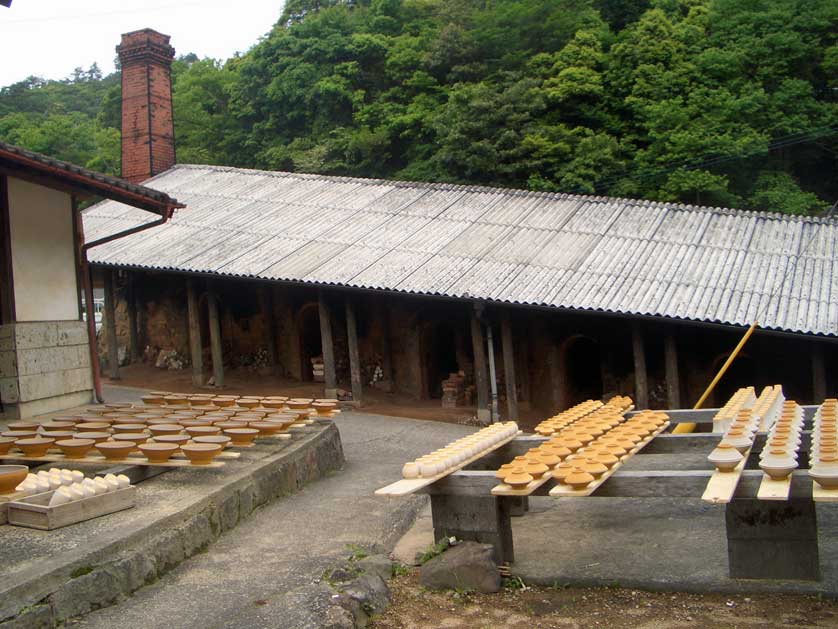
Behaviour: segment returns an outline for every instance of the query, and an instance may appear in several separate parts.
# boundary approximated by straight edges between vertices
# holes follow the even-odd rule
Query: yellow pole
[[[758,325],[756,320],[745,333],[737,345],[694,406],[693,409],[699,409],[703,404],[712,392],[717,384],[740,352]],[[696,427],[696,423],[680,423],[673,431],[674,434],[692,433]]]

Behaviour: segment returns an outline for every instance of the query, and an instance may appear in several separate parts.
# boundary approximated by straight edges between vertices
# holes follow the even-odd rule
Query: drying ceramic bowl
[[[181,445],[189,442],[191,438],[188,434],[183,433],[172,435],[171,434],[165,435],[155,436],[153,440],[156,443],[169,443],[179,445]]]
[[[569,474],[563,478],[563,482],[568,485],[573,489],[578,490],[585,489],[589,484],[595,480],[594,476],[588,472],[578,471]]]
[[[247,408],[255,408],[261,406],[261,400],[253,398],[240,398],[238,401],[238,405]]]
[[[188,406],[190,402],[187,397],[183,396],[175,395],[169,395],[164,397],[164,401],[166,405],[173,406]]]
[[[325,417],[330,417],[332,412],[336,408],[336,404],[319,402],[314,402],[311,406],[317,412],[318,416]]]
[[[504,478],[504,483],[515,489],[521,489],[526,488],[529,483],[533,481],[533,477],[528,473],[518,470],[511,470]]]
[[[23,465],[0,465],[0,494],[9,494],[14,493],[17,486],[25,480],[29,471],[27,466]]]
[[[8,430],[13,431],[19,431],[36,432],[41,425],[37,422],[25,421],[17,421],[8,423]]]
[[[167,443],[148,443],[140,444],[138,448],[150,463],[163,463],[168,461],[180,448],[179,444]]]
[[[17,438],[13,437],[0,437],[0,455],[7,454],[12,447]]]
[[[258,429],[246,427],[231,427],[223,429],[223,434],[229,437],[232,441],[233,445],[240,446],[250,445],[259,433]]]
[[[15,430],[13,431],[7,431],[0,433],[0,436],[12,438],[17,439],[21,439],[34,438],[38,436],[37,432],[34,430]]]
[[[608,471],[608,466],[594,460],[588,460],[579,464],[578,467],[580,470],[589,474],[595,479],[600,477]]]
[[[235,399],[227,397],[214,397],[209,400],[212,404],[218,407],[229,407],[235,405]]]
[[[611,453],[598,453],[593,456],[594,461],[603,465],[607,468],[610,469],[619,462],[619,458]]]
[[[142,402],[147,405],[155,405],[153,406],[162,405],[165,403],[164,396],[156,395],[147,395],[141,397]]]
[[[192,443],[181,446],[181,450],[193,465],[206,465],[211,463],[213,458],[221,452],[222,446],[217,444],[195,443]]]
[[[209,425],[202,426],[192,426],[186,427],[185,431],[192,437],[212,435],[220,434],[221,429],[215,426]]]
[[[69,439],[74,438],[76,433],[71,430],[64,431],[54,431],[42,434],[38,436],[42,436],[56,440],[65,439]]]
[[[289,399],[285,404],[289,409],[294,410],[299,410],[306,409],[311,406],[313,400],[307,399],[293,398],[295,399]]]
[[[114,441],[119,441],[130,442],[136,444],[144,443],[149,440],[149,435],[145,433],[121,433],[113,435]]]
[[[86,422],[84,423],[80,423],[75,425],[75,430],[78,432],[100,432],[107,431],[111,426],[110,422]]]
[[[563,462],[551,471],[551,475],[553,479],[559,482],[563,482],[566,477],[570,474],[579,471],[576,466],[569,462]]]
[[[95,445],[97,443],[92,439],[68,439],[64,440],[55,441],[55,446],[57,446],[68,459],[84,458]]]
[[[773,450],[759,462],[759,467],[773,480],[781,480],[787,478],[797,467],[797,462],[795,458],[780,451]]]
[[[96,443],[100,443],[111,439],[111,434],[107,432],[75,432],[77,433],[72,433],[71,438],[78,439],[92,439]]]
[[[108,460],[124,460],[132,452],[137,448],[137,443],[129,441],[108,441],[95,444],[95,449]]]
[[[40,437],[35,437],[33,438],[19,439],[15,442],[15,446],[22,451],[25,456],[32,457],[42,457],[46,455],[48,451],[56,441],[52,438]]]
[[[146,424],[141,424],[131,423],[129,424],[114,424],[112,428],[115,434],[136,433],[140,433],[146,430]]]
[[[180,424],[155,424],[149,426],[149,430],[155,437],[165,435],[180,434],[184,429]]]
[[[743,455],[735,448],[732,445],[721,443],[714,449],[708,457],[708,459],[716,468],[719,472],[732,472],[743,459]]]
[[[258,430],[260,435],[267,436],[275,434],[283,430],[283,424],[272,422],[253,422],[248,424],[250,428],[254,428]]]
[[[286,402],[283,400],[269,400],[267,399],[262,401],[261,405],[265,408],[270,409],[282,409],[286,406]]]
[[[535,479],[540,479],[543,475],[549,471],[548,466],[540,462],[536,462],[530,461],[524,465],[523,470]]]
[[[197,436],[192,438],[192,443],[202,443],[217,444],[222,446],[222,448],[226,448],[230,446],[232,441],[230,437],[220,434],[215,435]]]
[[[534,457],[536,461],[543,464],[549,468],[547,469],[552,469],[559,464],[563,460],[558,456],[548,451],[543,452],[539,450],[539,453]]]
[[[825,489],[838,489],[838,463],[834,462],[824,463],[819,462],[812,465],[809,471],[809,476],[815,480],[819,485]]]
[[[212,419],[200,418],[201,419],[195,418],[197,419],[184,419],[176,422],[185,428],[207,426],[212,426]]]

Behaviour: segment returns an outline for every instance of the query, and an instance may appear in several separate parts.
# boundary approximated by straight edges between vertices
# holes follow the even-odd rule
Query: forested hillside
[[[831,0],[405,0],[289,0],[273,31],[244,55],[223,62],[186,56],[175,62],[174,98],[178,161],[372,177],[471,183],[817,214],[838,198],[838,3]],[[32,79],[0,90],[0,138],[108,172],[119,172],[119,76],[102,77],[93,67],[61,82]]]

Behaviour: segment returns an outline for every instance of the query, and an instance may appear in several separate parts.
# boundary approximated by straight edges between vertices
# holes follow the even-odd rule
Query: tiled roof
[[[622,199],[461,186],[360,179],[203,166],[180,165],[147,182],[187,203],[168,224],[91,249],[90,262],[126,267],[173,270],[487,300],[512,303],[746,325],[758,318],[762,328],[834,336],[838,335],[838,223],[826,219]],[[85,233],[90,241],[135,224],[142,218],[132,207],[105,201],[85,211]]]

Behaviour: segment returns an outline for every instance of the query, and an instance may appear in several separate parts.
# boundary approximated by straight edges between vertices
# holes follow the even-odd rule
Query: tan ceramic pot
[[[145,443],[138,446],[141,453],[146,457],[149,462],[156,463],[162,463],[167,462],[179,449],[179,445],[172,443],[162,443],[156,442],[154,443]]]
[[[136,444],[144,443],[148,440],[150,435],[143,433],[121,433],[113,435],[114,441],[121,441],[130,442]]]
[[[533,477],[529,474],[521,471],[513,470],[504,477],[504,483],[515,489],[521,489],[526,488],[529,483],[533,481]]]
[[[93,439],[67,439],[54,442],[56,447],[57,446],[68,459],[73,459],[84,458],[90,451],[94,447],[96,443]]]
[[[230,446],[232,441],[230,437],[222,434],[215,435],[196,436],[192,438],[192,443],[201,443],[216,444],[222,446],[222,448],[226,448]]]
[[[254,399],[240,398],[238,401],[238,405],[249,409],[256,408],[261,405],[261,399]]]
[[[136,433],[142,432],[146,430],[146,424],[139,424],[133,423],[131,424],[115,424],[111,426],[115,434]]]
[[[286,403],[289,409],[296,410],[308,409],[314,400],[308,399],[289,399]]]
[[[249,427],[258,430],[260,435],[267,436],[275,434],[283,430],[283,426],[281,423],[269,422],[253,422],[249,423]]]
[[[0,455],[7,454],[12,447],[17,438],[13,437],[0,437]]]
[[[155,424],[149,426],[149,430],[154,437],[165,435],[176,435],[182,433],[185,429],[179,424]]]
[[[162,405],[165,403],[164,396],[154,395],[146,395],[141,398],[142,402],[147,405],[154,405],[152,406]]]
[[[111,424],[108,422],[88,422],[76,424],[75,429],[78,432],[101,432],[106,431],[110,428]]]
[[[33,430],[17,430],[15,431],[7,431],[0,433],[0,436],[5,437],[17,439],[23,439],[34,438],[38,436],[37,432]]]
[[[71,434],[71,438],[76,439],[91,439],[96,443],[100,443],[111,439],[111,434],[107,432],[76,432]]]
[[[181,446],[181,450],[193,465],[207,465],[211,463],[213,458],[221,452],[222,446],[215,444],[203,444],[192,443]]]
[[[212,435],[216,435],[221,433],[221,429],[215,426],[210,425],[208,426],[192,426],[186,427],[185,431],[192,437]]]
[[[24,465],[0,465],[0,494],[9,494],[14,493],[16,489],[26,478],[29,471],[28,467]]]
[[[187,406],[190,404],[189,399],[185,396],[173,395],[169,395],[164,397],[165,404],[169,406]]]
[[[17,431],[36,432],[43,425],[37,422],[25,421],[17,421],[8,423],[8,430],[13,431]]]
[[[562,481],[573,489],[578,490],[585,489],[589,484],[595,480],[593,475],[584,471],[579,471],[568,474]]]
[[[25,456],[32,457],[41,457],[45,456],[50,448],[54,446],[55,440],[47,437],[32,437],[34,438],[19,439],[15,442],[15,446],[22,451]]]
[[[116,461],[123,460],[133,451],[137,448],[137,444],[129,441],[108,441],[95,444],[95,449],[103,456],[107,459]]]
[[[154,443],[165,443],[179,445],[185,444],[189,442],[191,438],[188,434],[182,433],[184,434],[178,434],[172,435],[172,434],[156,436],[154,438]]]
[[[246,427],[230,427],[223,430],[223,434],[231,438],[233,445],[240,446],[245,446],[251,444],[255,438],[259,433],[258,429]]]

